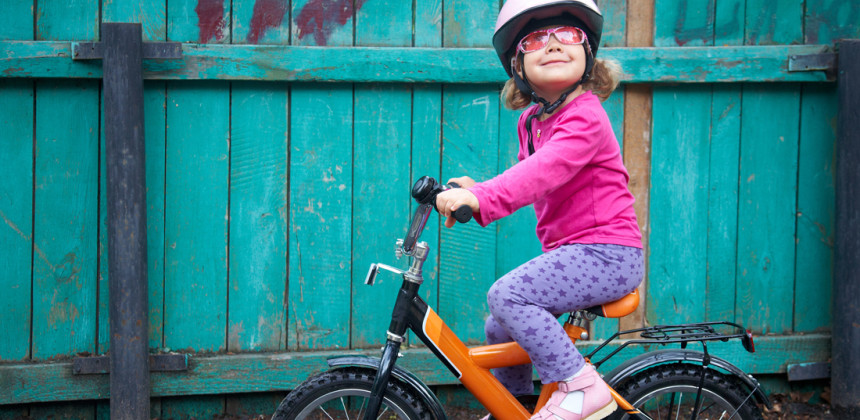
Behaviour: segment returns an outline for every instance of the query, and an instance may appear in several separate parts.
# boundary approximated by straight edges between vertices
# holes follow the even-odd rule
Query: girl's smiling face
[[[583,75],[586,64],[586,57],[584,43],[571,45],[561,43],[553,33],[549,38],[545,47],[536,51],[522,54],[522,63],[527,78],[533,88],[538,95],[552,102],[573,85],[580,80]]]

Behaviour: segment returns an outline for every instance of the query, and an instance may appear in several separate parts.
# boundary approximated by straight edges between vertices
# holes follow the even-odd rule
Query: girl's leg
[[[534,386],[532,380],[532,364],[522,365],[492,369],[494,375],[514,396],[534,394]],[[485,325],[485,332],[488,344],[498,344],[514,341],[511,337],[492,316],[487,318]]]
[[[642,249],[613,245],[587,245],[575,244],[561,247],[537,257],[505,275],[492,286],[488,295],[489,307],[495,322],[525,349],[530,356],[543,384],[561,381],[570,377],[582,369],[584,362],[582,355],[575,348],[561,325],[552,314],[569,312],[616,300],[633,291],[640,283],[644,274]]]

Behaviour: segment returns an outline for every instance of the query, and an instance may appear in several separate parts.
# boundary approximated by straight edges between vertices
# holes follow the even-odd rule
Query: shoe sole
[[[614,400],[610,400],[609,404],[598,410],[582,420],[599,420],[609,416],[614,412],[615,412],[617,408],[617,404]]]

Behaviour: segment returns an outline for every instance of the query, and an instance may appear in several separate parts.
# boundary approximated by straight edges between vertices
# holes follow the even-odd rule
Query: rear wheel
[[[273,416],[273,420],[361,420],[364,416],[374,378],[370,370],[351,368],[346,368],[321,373],[310,378],[288,394],[279,406]],[[377,418],[381,420],[431,420],[429,411],[411,391],[400,383],[392,379],[389,383]]]
[[[696,398],[702,373],[702,366],[682,363],[673,363],[647,369],[632,376],[617,386],[616,390],[631,404],[654,419],[681,418],[689,419],[695,409]],[[726,420],[730,419],[759,420],[763,418],[760,410],[755,403],[755,397],[735,377],[721,373],[711,369],[706,369],[697,418],[703,420]],[[619,410],[613,418],[627,419],[631,417]]]

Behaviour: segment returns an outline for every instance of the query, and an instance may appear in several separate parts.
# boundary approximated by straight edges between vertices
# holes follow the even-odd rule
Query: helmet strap
[[[582,77],[556,100],[550,104],[549,101],[539,96],[530,85],[528,81],[524,65],[521,69],[522,73],[522,78],[518,73],[514,62],[512,62],[512,72],[515,84],[520,91],[531,98],[532,101],[540,105],[536,113],[527,117],[526,122],[527,140],[529,155],[535,154],[533,142],[532,127],[532,123],[534,119],[539,117],[545,113],[553,114],[564,102],[569,94],[573,92],[581,86],[589,77],[594,64],[594,58],[589,43],[584,43],[586,54],[586,67]],[[519,52],[518,56],[524,55]]]

